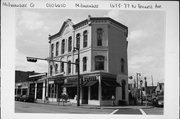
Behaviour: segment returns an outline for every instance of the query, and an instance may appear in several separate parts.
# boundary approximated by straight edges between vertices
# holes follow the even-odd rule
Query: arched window
[[[62,40],[61,50],[61,54],[64,54],[65,50],[65,39]]]
[[[75,65],[75,72],[78,72],[78,66],[79,65]],[[76,59],[75,62],[77,64],[78,63],[78,59]]]
[[[103,31],[102,28],[98,28],[97,31],[97,46],[102,46],[102,42],[103,38],[102,40]]]
[[[59,52],[59,42],[57,42],[56,45],[56,56],[58,56]]]
[[[124,68],[125,62],[123,58],[121,60],[121,73],[124,73],[125,69],[124,70],[125,66]]]
[[[61,70],[59,71],[64,72],[64,62],[61,62]]]
[[[58,64],[55,64],[55,72],[57,75],[58,71]]]
[[[104,70],[104,58],[105,60],[104,56],[95,56],[95,70]]]
[[[71,61],[68,61],[68,65],[67,63],[68,67],[68,74],[71,73]]]
[[[70,36],[68,40],[68,52],[71,52],[72,48],[72,37]]]
[[[84,57],[83,60],[83,71],[86,71],[87,69],[87,57]]]
[[[76,36],[76,48],[80,49],[80,34],[79,32]]]
[[[87,34],[87,30],[83,32],[83,48],[86,47],[87,47],[87,37],[88,39]]]
[[[54,55],[54,44],[51,44],[51,57],[55,56]]]
[[[125,99],[125,91],[126,81],[124,80],[121,81],[122,87],[122,99]]]
[[[52,76],[53,68],[51,64],[50,67],[50,76]]]

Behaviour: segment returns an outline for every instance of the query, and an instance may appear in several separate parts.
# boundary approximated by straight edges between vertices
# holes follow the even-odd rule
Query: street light
[[[76,65],[78,69],[78,73],[77,86],[77,106],[80,106],[80,65],[79,67],[80,63],[80,52],[79,48],[76,48],[74,47],[73,51],[78,51],[78,60],[77,58],[78,61]]]
[[[141,106],[143,104],[142,93],[142,85],[143,81],[141,80],[140,79],[141,91]]]

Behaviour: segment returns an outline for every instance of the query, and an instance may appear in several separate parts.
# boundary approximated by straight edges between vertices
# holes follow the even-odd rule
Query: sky
[[[165,13],[161,11],[139,11],[107,10],[75,10],[49,9],[16,9],[16,43],[15,64],[16,70],[29,71],[34,71],[42,73],[48,71],[48,63],[45,61],[38,61],[37,63],[27,62],[26,57],[30,56],[44,58],[48,57],[49,53],[49,48],[48,37],[50,33],[52,35],[57,33],[60,29],[63,23],[66,19],[70,18],[74,24],[86,19],[90,15],[93,17],[110,17],[115,20],[123,24],[128,27],[128,75],[136,77],[136,73],[142,73],[140,78],[147,77],[148,86],[152,84],[151,79],[151,75],[153,78],[154,85],[157,85],[157,82],[164,82],[164,72],[165,34]],[[132,80],[129,81],[132,82]]]

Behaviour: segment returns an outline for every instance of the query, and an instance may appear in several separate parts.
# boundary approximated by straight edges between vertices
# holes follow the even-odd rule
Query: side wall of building
[[[128,68],[127,51],[127,46],[126,35],[124,31],[125,30],[123,30],[117,26],[110,24],[108,27],[108,42],[109,48],[108,52],[109,62],[109,73],[116,74],[117,74],[117,82],[121,84],[121,87],[117,87],[116,93],[117,99],[116,101],[121,100],[125,100],[128,104]],[[122,95],[123,92],[122,87],[123,89],[123,85],[125,85],[125,99],[124,99]],[[123,82],[124,80],[125,82],[125,83]]]

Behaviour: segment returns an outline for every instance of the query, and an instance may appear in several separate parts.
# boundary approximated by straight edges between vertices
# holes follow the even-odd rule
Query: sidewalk
[[[59,106],[74,107],[82,108],[95,109],[149,109],[154,107],[149,105],[145,106],[147,105],[144,105],[140,106],[142,105],[128,106],[104,106],[92,105],[84,104],[80,104],[80,106],[76,106],[78,105],[75,103],[69,103],[71,102],[64,103],[64,106],[62,101],[61,103],[60,101],[59,105],[58,104],[58,102],[52,102],[44,103],[44,101],[37,101],[35,102],[41,104],[50,105]]]

